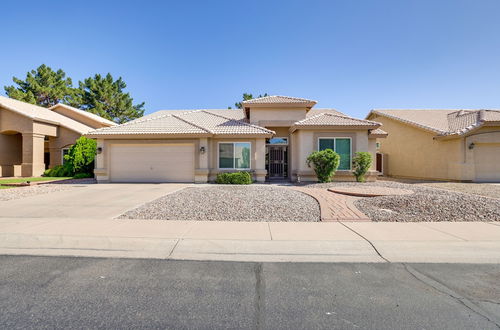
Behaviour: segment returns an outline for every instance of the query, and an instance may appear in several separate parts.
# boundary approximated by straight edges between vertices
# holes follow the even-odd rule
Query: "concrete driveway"
[[[165,195],[180,190],[190,185],[188,184],[92,184],[90,185],[74,185],[72,189],[7,201],[0,201],[0,218],[94,218],[114,218],[129,210]]]

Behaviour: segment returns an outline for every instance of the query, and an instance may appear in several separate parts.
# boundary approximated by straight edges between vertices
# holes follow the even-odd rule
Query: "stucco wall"
[[[286,125],[290,126],[290,123],[301,120],[306,118],[306,108],[277,108],[273,107],[269,108],[264,108],[261,107],[257,108],[250,108],[250,122],[259,125],[266,126],[264,122],[276,122],[283,121]]]
[[[463,164],[463,143],[461,139],[445,140],[435,140],[436,133],[429,132],[383,117],[371,118],[383,124],[383,129],[389,133],[387,138],[378,140],[380,143],[380,152],[388,154],[387,175],[401,177],[430,179],[461,180],[461,175]]]
[[[0,134],[0,165],[20,165],[22,162],[22,135],[18,133],[10,135]]]

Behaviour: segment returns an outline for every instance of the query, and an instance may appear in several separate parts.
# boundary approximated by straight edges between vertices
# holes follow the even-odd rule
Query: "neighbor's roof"
[[[274,95],[272,96],[266,96],[253,99],[241,102],[245,105],[248,104],[302,104],[311,106],[317,103],[316,101],[302,98],[292,97],[286,96]]]
[[[440,109],[433,110],[427,109],[377,109],[371,111],[367,117],[373,115],[377,115],[389,118],[414,126],[433,132],[440,136],[458,135],[462,135],[474,129],[490,123],[500,123],[500,110],[473,110],[469,109],[465,110],[451,109],[446,110]]]
[[[72,107],[65,104],[60,103],[48,108],[51,110],[61,107],[84,116],[99,123],[110,126],[114,126],[118,124],[117,123],[87,111],[86,111]]]
[[[350,117],[338,112],[337,113],[325,112],[321,112],[317,114],[312,116],[306,117],[306,119],[296,122],[292,125],[291,130],[293,131],[300,128],[308,128],[328,126],[341,127],[361,127],[369,129],[375,129],[381,126],[381,124],[377,122],[366,120],[358,119]]]
[[[79,133],[84,134],[94,129],[70,118],[55,112],[46,108],[35,105],[10,98],[2,96],[0,96],[0,106],[6,109],[35,120],[52,124],[59,125]]]
[[[206,110],[177,111],[170,113],[170,111],[165,111],[158,115],[153,114],[118,126],[102,128],[90,132],[87,136],[116,135],[143,134],[155,134],[202,135],[273,135],[273,131],[239,120]]]

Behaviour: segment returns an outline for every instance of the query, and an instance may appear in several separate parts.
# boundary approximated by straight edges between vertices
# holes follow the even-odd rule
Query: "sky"
[[[315,108],[334,108],[355,117],[364,117],[372,108],[500,108],[500,0],[419,0],[269,1],[212,0],[208,1],[87,1],[80,1],[8,1],[1,3],[0,94],[5,95],[2,86],[11,85],[13,76],[24,78],[27,71],[44,64],[56,69],[62,68],[75,82],[100,72],[123,78],[135,103],[145,102],[146,113],[167,109],[227,108],[240,100],[243,93],[297,96],[319,101]]]

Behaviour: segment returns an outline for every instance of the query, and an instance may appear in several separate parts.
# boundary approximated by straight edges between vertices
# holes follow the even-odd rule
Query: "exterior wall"
[[[492,178],[496,182],[500,181],[500,151],[500,126],[496,127],[485,127],[473,132],[464,138],[462,139],[463,143],[463,149],[464,159],[463,166],[459,169],[461,170],[462,180],[483,181],[483,178]],[[487,160],[478,158],[485,154],[481,152],[480,148],[486,148],[493,153],[487,153]],[[473,143],[473,149],[469,148]],[[489,162],[489,164],[484,164],[484,162]]]
[[[81,136],[79,133],[72,131],[63,127],[58,127],[58,133],[57,137],[49,137],[48,149],[50,153],[50,159],[49,168],[52,168],[58,165],[62,165],[62,149],[67,148],[74,144],[77,139]]]
[[[97,146],[102,148],[102,153],[96,156],[96,167],[94,171],[98,182],[109,182],[110,177],[109,160],[110,147],[115,144],[161,144],[190,143],[194,144],[195,156],[195,168],[193,169],[195,174],[195,182],[200,183],[210,181],[214,181],[218,173],[223,172],[232,172],[235,170],[223,170],[218,168],[218,142],[251,142],[251,170],[256,181],[265,181],[265,177],[267,173],[265,169],[265,138],[227,138],[223,139],[205,138],[193,138],[191,139],[126,139],[122,140],[102,139],[97,139]],[[200,148],[205,147],[205,152],[201,153]]]
[[[291,126],[292,123],[306,118],[307,108],[292,108],[260,107],[255,108],[250,108],[250,123],[262,126],[272,126],[268,123],[274,123],[271,125],[278,126]],[[284,124],[279,124],[280,121]]]
[[[386,175],[390,176],[423,179],[446,180],[466,180],[464,177],[463,157],[464,147],[463,139],[443,140],[434,139],[436,134],[404,124],[394,120],[383,117],[370,118],[383,124],[383,129],[389,133],[387,138],[379,140],[380,144],[380,152],[388,155],[388,162]]]
[[[320,129],[322,130],[299,130],[294,132],[292,136],[293,143],[292,154],[294,155],[292,161],[292,181],[317,181],[316,175],[312,169],[307,166],[306,159],[311,153],[319,148],[318,142],[320,137],[347,137],[351,138],[352,157],[356,151],[371,152],[369,144],[368,134],[368,130],[345,131]],[[352,171],[344,170],[338,170],[334,176],[334,180],[345,181],[355,181]],[[376,175],[375,171],[370,171],[367,175],[367,180],[372,181],[376,179]]]

